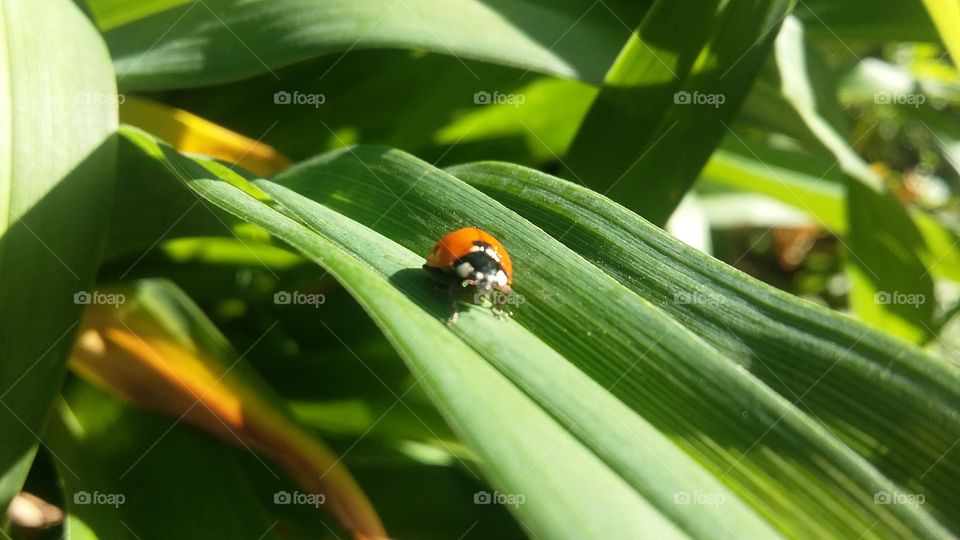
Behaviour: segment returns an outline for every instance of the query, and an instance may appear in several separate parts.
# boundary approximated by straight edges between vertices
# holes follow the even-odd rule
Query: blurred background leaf
[[[51,450],[62,457],[58,463],[67,513],[64,531],[68,538],[96,539],[100,538],[123,539],[175,537],[192,538],[244,538],[249,537],[278,538],[268,509],[274,502],[247,477],[237,452],[226,450],[222,444],[195,430],[174,429],[175,418],[158,416],[127,407],[119,400],[88,384],[74,379],[66,387],[47,437]],[[190,514],[196,519],[182,520],[170,517]]]
[[[512,65],[527,70],[598,82],[645,8],[646,2],[568,0],[547,2],[542,0],[504,1],[377,0],[360,3],[344,1],[318,3],[306,0],[258,0],[250,3],[233,0],[209,0],[202,2],[152,1],[148,7],[134,1],[92,0],[88,2],[114,57],[119,83],[124,90],[151,90],[206,85],[242,79],[325,54],[368,48],[422,49],[460,57]],[[250,54],[238,54],[238,46]]]
[[[85,378],[138,406],[163,412],[219,436],[225,440],[265,454],[302,487],[306,496],[335,516],[344,528],[359,538],[384,538],[382,524],[363,492],[329,448],[322,442],[311,436],[295,421],[282,403],[244,361],[244,357],[260,342],[260,338],[243,354],[238,355],[195,305],[172,284],[157,280],[142,280],[129,285],[97,290],[115,301],[88,307],[71,359],[70,368]]]
[[[791,1],[761,0],[750,2],[656,2],[605,76],[601,90],[576,135],[565,162],[566,176],[618,200],[653,222],[661,224],[667,220],[726,131],[726,121],[733,117],[769,50],[781,22],[793,6]]]
[[[956,2],[952,2],[948,0],[924,0],[924,4],[940,35],[955,63],[960,59],[960,6]]]
[[[120,120],[146,130],[175,146],[180,151],[211,156],[239,165],[256,174],[267,175],[290,165],[290,160],[266,145],[225,129],[193,114],[160,103],[131,96],[122,103],[120,109]]]
[[[841,113],[829,75],[815,76],[811,73],[827,73],[827,68],[805,40],[802,26],[796,19],[788,18],[776,43],[775,54],[784,96],[819,142],[835,158],[837,168],[846,174],[848,231],[846,243],[846,263],[851,282],[850,307],[864,320],[907,339],[920,343],[930,336],[933,310],[933,282],[921,259],[925,246],[920,233],[903,206],[897,201],[878,175],[860,158],[846,141]]]

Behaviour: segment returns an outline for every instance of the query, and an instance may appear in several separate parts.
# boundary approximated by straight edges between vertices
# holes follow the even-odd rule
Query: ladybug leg
[[[495,315],[500,319],[507,318],[514,314],[506,307],[509,301],[512,290],[508,288],[507,289],[499,288],[494,291],[494,298],[492,310]]]
[[[446,326],[451,327],[456,324],[459,318],[459,311],[455,300],[452,304],[452,312],[449,318],[445,322]]]
[[[507,300],[504,295],[498,294],[495,298],[494,304],[492,310],[499,320],[500,319],[508,318],[514,314],[506,307],[505,308]]]
[[[446,322],[447,327],[454,325],[458,320],[459,316],[459,312],[457,298],[457,290],[452,286],[448,288],[449,298],[451,305],[452,310],[450,315]]]

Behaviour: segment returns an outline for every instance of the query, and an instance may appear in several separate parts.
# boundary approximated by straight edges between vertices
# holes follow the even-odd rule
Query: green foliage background
[[[63,508],[66,520],[41,534],[82,538],[337,538],[352,532],[314,506],[278,504],[275,494],[299,489],[259,448],[225,442],[173,417],[149,411],[66,369],[83,310],[75,295],[98,290],[124,291],[136,306],[180,306],[157,314],[175,336],[231,344],[255,388],[267,388],[312,436],[327,442],[369,497],[392,538],[620,538],[647,537],[946,538],[960,531],[960,373],[958,369],[960,279],[957,30],[960,13],[951,2],[848,1],[390,0],[89,0],[85,2],[0,0],[0,210],[5,218],[0,250],[0,507],[26,489]],[[515,316],[500,321],[482,306],[467,306],[457,326],[443,325],[450,306],[419,267],[429,246],[444,232],[467,225],[488,229],[508,247],[517,268]],[[224,159],[235,137],[200,118],[250,138],[231,155],[240,162],[270,146],[295,163],[272,174],[255,174]],[[783,264],[783,232],[809,239],[798,262]],[[278,304],[274,294],[290,291],[324,295],[320,306]],[[145,99],[168,106],[161,118],[186,128],[172,133],[136,105]],[[86,504],[78,493],[123,494],[121,506]],[[713,250],[677,240],[692,230],[710,238]],[[8,523],[7,536],[38,534]],[[194,136],[214,152],[190,151]]]

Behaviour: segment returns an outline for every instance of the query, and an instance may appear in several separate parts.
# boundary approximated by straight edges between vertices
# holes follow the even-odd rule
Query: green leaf
[[[372,48],[411,48],[519,67],[523,69],[598,82],[643,10],[644,2],[619,1],[598,3],[581,0],[545,2],[534,0],[487,1],[469,0],[453,3],[436,0],[381,0],[359,3],[348,0],[317,2],[310,0],[210,0],[186,3],[158,0],[154,9],[114,0],[90,0],[90,4],[113,55],[121,87],[130,90],[153,90],[208,85],[246,78],[324,54]]]
[[[775,56],[779,71],[783,95],[801,117],[806,126],[835,158],[838,167],[847,177],[848,236],[846,244],[846,265],[852,284],[851,307],[858,316],[872,324],[915,342],[921,342],[932,334],[933,294],[933,281],[921,258],[925,248],[921,233],[906,210],[865,162],[857,155],[844,134],[835,89],[820,59],[804,38],[804,30],[798,19],[788,18],[776,42]]]
[[[933,335],[933,316],[935,301],[932,276],[924,264],[925,241],[919,229],[898,200],[889,192],[880,193],[858,182],[851,182],[848,188],[847,205],[850,228],[847,238],[849,247],[845,264],[851,283],[850,304],[859,317],[877,327],[916,343],[921,343]]]
[[[327,150],[362,141],[374,141],[414,153],[429,161],[439,160],[450,164],[490,157],[533,164],[563,154],[598,89],[581,81],[550,77],[508,67],[437,54],[395,50],[365,50],[341,56],[327,56],[278,70],[281,81],[268,74],[239,82],[178,92],[172,98],[177,106],[245,134],[257,136],[297,161]],[[326,102],[322,106],[274,104],[274,94],[279,91],[324,95]],[[523,103],[475,103],[474,96],[479,91],[522,97]],[[172,143],[132,114],[125,121]],[[304,137],[304,126],[310,126],[310,137]],[[328,72],[321,80],[316,74]]]
[[[0,427],[4,442],[0,447],[0,509],[4,509],[19,490],[32,461],[42,427],[63,376],[66,357],[82,307],[73,296],[87,289],[97,266],[113,184],[117,114],[117,95],[107,52],[97,32],[73,3],[67,0],[28,2],[1,0],[0,7],[0,214],[3,220],[0,241],[0,331],[3,355],[0,365]]]
[[[934,277],[960,282],[960,237],[954,232],[946,228],[935,219],[921,211],[914,211],[912,215],[914,222],[923,237],[925,248],[921,253],[925,269]]]
[[[86,2],[98,25],[102,30],[106,30],[133,21],[163,12],[190,2],[190,0],[101,0]]]
[[[847,200],[847,186],[843,173],[835,164],[818,156],[781,150],[749,140],[734,129],[722,146],[711,157],[701,174],[702,185],[762,194],[795,207],[808,214],[833,233],[844,239],[848,231]],[[915,276],[921,276],[928,270],[932,277],[960,281],[960,238],[922,210],[914,209],[908,212],[923,241],[916,246],[916,254],[925,266]],[[880,230],[891,228],[888,223],[873,223]],[[892,208],[893,216],[902,214],[902,208]],[[904,224],[903,229],[909,232],[912,228]],[[866,240],[858,238],[857,242]]]
[[[842,183],[842,176],[838,179],[833,167],[808,156],[775,150],[747,142],[743,139],[734,137],[729,145],[724,145],[713,154],[701,173],[701,185],[718,185],[740,191],[759,193],[796,207],[814,217],[820,224],[839,235],[844,234],[847,224],[845,212],[845,187]]]
[[[935,25],[940,36],[955,64],[960,64],[960,5],[956,1],[948,0],[924,0],[923,3]]]
[[[887,475],[794,403],[795,396],[780,394],[734,360],[738,357],[710,344],[684,326],[690,317],[715,327],[729,318],[723,306],[679,317],[659,307],[516,214],[454,178],[404,153],[371,146],[332,152],[288,170],[273,182],[258,180],[252,184],[272,197],[258,200],[235,186],[239,179],[224,167],[192,161],[130,129],[124,134],[155,159],[165,161],[182,181],[214,204],[267,230],[328,270],[357,299],[396,348],[462,439],[477,453],[489,480],[501,492],[526,497],[513,511],[535,535],[577,538],[607,534],[616,537],[688,535],[696,538],[777,536],[777,530],[808,536],[941,536],[947,533],[937,521],[955,500],[955,489],[945,477],[924,479],[931,486],[925,506],[874,504],[877,491],[900,492],[915,487],[904,476]],[[486,228],[505,243],[516,261],[516,298],[524,300],[511,320],[497,320],[483,309],[469,308],[452,329],[442,325],[450,307],[421,269],[422,255],[441,233],[468,223]],[[889,338],[876,338],[886,374],[926,384],[922,403],[898,395],[910,408],[934,416],[956,436],[957,370]],[[688,250],[648,223],[630,232],[686,259],[687,266],[720,266],[716,261]],[[604,219],[592,221],[605,235],[591,246],[591,261],[615,261],[629,250]],[[690,284],[675,265],[650,268],[652,281],[682,288]],[[827,327],[837,326],[836,315],[796,305],[792,310]],[[848,350],[828,346],[807,351],[823,362],[842,363]],[[535,173],[507,165],[497,176],[509,184]],[[800,330],[785,325],[764,327],[773,340],[790,338]],[[535,205],[542,212],[565,203],[553,193]],[[754,282],[728,268],[730,288]],[[948,454],[938,466],[953,472],[957,464]],[[809,369],[812,385],[831,374]],[[897,415],[872,419],[878,423],[898,421]],[[873,372],[857,355],[854,367]],[[884,441],[887,446],[902,444],[902,437]],[[850,320],[849,329],[870,332]],[[595,219],[586,210],[575,217]]]
[[[114,299],[116,304],[101,303],[88,308],[69,362],[72,371],[138,406],[162,412],[182,422],[193,424],[228,441],[259,452],[273,461],[307,493],[324,497],[325,509],[335,516],[343,527],[357,536],[380,539],[385,535],[379,518],[363,492],[340,462],[340,458],[296,421],[272,390],[229,345],[224,337],[180,289],[165,280],[141,280],[97,291]],[[259,336],[264,337],[277,325],[276,321]],[[248,349],[248,353],[263,340],[258,339]]]
[[[454,427],[475,450],[489,461],[491,479],[508,494],[525,498],[517,509],[524,523],[538,533],[561,537],[614,534],[646,529],[658,535],[681,536],[681,532],[573,436],[471,348],[446,330],[437,315],[448,309],[446,301],[436,295],[417,266],[422,258],[352,221],[276,185],[256,184],[283,198],[283,204],[300,219],[309,219],[308,227],[315,227],[323,221],[337,226],[321,235],[222,182],[194,178],[189,184],[207,199],[268,229],[316,262],[320,262],[361,302],[407,362]],[[505,358],[524,354],[527,369],[541,371],[546,363],[562,366],[562,359],[516,325],[503,329],[498,321],[472,313],[466,313],[461,327],[474,329],[471,333],[488,348],[494,345]],[[573,486],[588,487],[597,499],[587,503],[587,511],[573,515],[563,509],[584,504]],[[555,374],[561,380],[574,377],[601,401],[605,393],[577,377],[575,372]],[[634,425],[637,421],[621,412],[606,421],[612,431],[614,419]],[[420,293],[409,299],[395,285],[398,281]],[[499,344],[495,339],[506,330],[513,339]],[[552,451],[545,455],[543,441],[551,441]],[[596,423],[584,421],[583,429],[597,429]],[[415,300],[427,303],[428,312],[416,306]],[[499,459],[507,451],[515,457],[509,460]],[[363,253],[375,254],[374,258],[357,258]]]
[[[67,516],[64,526],[65,536],[70,539],[205,538],[231,539],[252,537],[277,538],[266,508],[273,500],[253,488],[242,466],[241,453],[247,450],[224,448],[222,443],[184,425],[175,425],[176,418],[166,418],[130,408],[114,397],[81,381],[73,380],[66,386],[65,396],[58,406],[47,436],[51,449],[59,456],[58,469],[63,485]],[[188,514],[192,519],[179,519]]]
[[[820,41],[830,44],[844,51],[863,42],[890,41],[936,41],[936,31],[920,2],[904,2],[900,0],[874,0],[870,5],[870,9],[864,9],[864,4],[859,0],[805,0],[797,5],[796,15]]]
[[[602,88],[574,140],[566,160],[566,176],[616,199],[656,223],[665,223],[726,131],[726,123],[733,117],[771,47],[779,25],[792,6],[791,1],[761,0],[738,2],[676,2],[665,0],[656,3],[606,74]]]
[[[925,508],[958,528],[950,508],[960,502],[960,493],[952,480],[960,471],[960,458],[950,452],[960,432],[957,408],[960,403],[957,367],[841,315],[772,288],[663,235],[658,229],[625,209],[588,190],[535,171],[499,163],[480,163],[451,168],[451,172],[524,216],[675,319],[816,419],[888,476],[912,492],[926,494]]]

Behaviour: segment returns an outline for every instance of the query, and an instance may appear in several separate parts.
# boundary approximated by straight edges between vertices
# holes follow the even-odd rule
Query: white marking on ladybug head
[[[507,285],[508,279],[506,274],[503,270],[499,270],[493,277],[493,281],[499,286],[503,286]]]
[[[485,249],[485,254],[499,263],[501,262],[501,257],[499,253],[494,249],[490,248]]]
[[[474,267],[468,262],[464,261],[455,267],[455,271],[459,277],[464,279],[469,277],[474,273]]]

